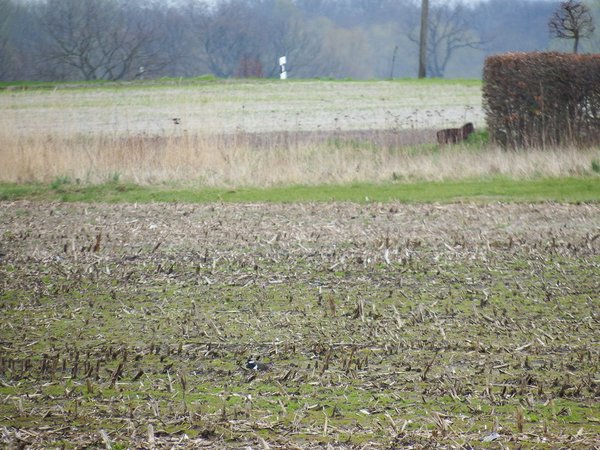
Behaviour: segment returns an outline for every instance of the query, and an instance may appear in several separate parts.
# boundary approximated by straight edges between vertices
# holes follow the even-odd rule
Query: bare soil
[[[600,444],[600,204],[456,204],[446,205],[364,204],[54,204],[25,202],[0,202],[0,445],[16,448],[200,448],[314,448],[332,446],[339,448],[593,448]],[[249,356],[269,364],[269,370],[256,372],[244,367]]]

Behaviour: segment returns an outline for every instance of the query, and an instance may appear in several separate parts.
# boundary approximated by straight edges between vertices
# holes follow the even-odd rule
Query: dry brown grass
[[[480,86],[469,83],[367,82],[363,83],[323,82],[232,82],[179,86],[135,86],[123,88],[108,87],[46,91],[0,92],[0,107],[7,113],[0,115],[0,182],[51,182],[57,178],[94,184],[116,179],[143,184],[174,183],[221,187],[372,182],[395,180],[441,180],[502,175],[519,178],[525,177],[574,175],[589,172],[593,160],[600,161],[600,150],[557,149],[548,151],[506,152],[496,148],[478,148],[462,145],[440,148],[435,143],[435,130],[472,121],[478,129],[483,126]]]
[[[143,135],[125,137],[101,135],[87,136],[37,136],[17,137],[0,131],[0,180],[4,182],[38,182],[47,183],[59,178],[86,183],[100,183],[115,179],[142,184],[169,183],[200,184],[213,187],[268,186],[287,184],[318,184],[400,180],[426,180],[433,181],[502,175],[518,178],[579,175],[589,172],[592,162],[600,159],[600,149],[580,150],[576,149],[536,150],[517,152],[496,148],[478,149],[462,145],[439,148],[432,143],[434,132],[430,130],[400,132],[367,132],[292,133],[197,135],[178,134],[167,137]]]

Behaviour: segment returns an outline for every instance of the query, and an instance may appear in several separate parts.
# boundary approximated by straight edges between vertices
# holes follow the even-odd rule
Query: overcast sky
[[[488,0],[430,0],[430,4],[452,4],[459,3],[470,4],[474,4],[484,2]],[[45,1],[43,0],[13,0],[14,2],[19,3],[29,3],[34,2]],[[168,3],[173,3],[178,1],[176,0],[158,0],[159,2]],[[509,3],[513,3],[518,4],[524,0],[505,0]],[[216,3],[223,0],[198,0],[201,1],[205,1],[212,2]],[[530,1],[552,1],[556,2],[559,0],[527,0]],[[419,4],[422,0],[412,0]]]
[[[488,0],[430,0],[430,5],[437,4],[443,4],[441,5],[449,4],[464,3],[462,4],[470,5],[487,1]],[[506,0],[507,3],[512,3],[517,4],[522,2],[524,0]],[[560,0],[529,0],[527,1],[553,2],[557,2]],[[413,0],[417,3],[420,3],[420,0]]]

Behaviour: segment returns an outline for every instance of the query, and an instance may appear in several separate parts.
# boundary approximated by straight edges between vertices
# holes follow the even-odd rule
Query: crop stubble
[[[349,448],[496,446],[589,448],[599,443],[600,397],[598,287],[600,239],[600,206],[593,204],[451,205],[355,204],[123,205],[0,203],[0,283],[1,293],[0,352],[0,443],[41,447],[71,442],[75,446],[206,446],[317,447],[331,444]],[[243,369],[249,355],[273,364],[270,371],[257,373]]]

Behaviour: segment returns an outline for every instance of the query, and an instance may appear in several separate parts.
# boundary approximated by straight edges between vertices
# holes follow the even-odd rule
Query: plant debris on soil
[[[331,130],[297,130],[270,132],[240,132],[233,134],[222,134],[216,138],[223,147],[230,147],[235,145],[258,149],[287,149],[301,145],[320,145],[327,144],[337,146],[354,146],[358,148],[362,146],[371,146],[375,148],[382,148],[395,149],[426,144],[436,144],[436,129],[393,129]]]
[[[0,203],[0,444],[13,448],[329,448],[592,448],[600,446],[600,204],[492,204],[408,205],[399,203],[257,204],[90,204],[17,201]],[[247,367],[249,359],[260,363],[260,371]]]

